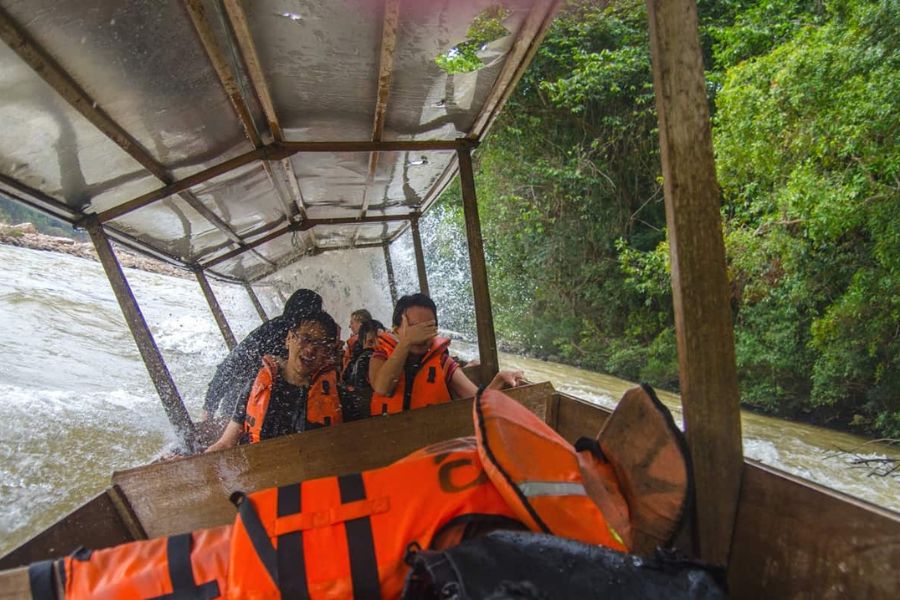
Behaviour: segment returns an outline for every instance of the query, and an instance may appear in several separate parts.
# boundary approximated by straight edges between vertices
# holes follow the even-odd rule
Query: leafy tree
[[[701,41],[707,69],[735,324],[737,359],[744,403],[765,411],[900,436],[900,172],[898,133],[900,5],[896,0],[699,0]],[[499,337],[527,352],[677,389],[678,381],[656,127],[644,2],[627,0],[607,5],[575,0],[561,13],[479,154],[477,181]],[[461,225],[459,207],[444,213]]]
[[[715,139],[720,183],[725,193],[728,222],[727,244],[741,301],[736,323],[739,363],[746,402],[781,413],[804,411],[822,420],[871,425],[892,436],[900,432],[900,402],[896,391],[900,376],[900,212],[900,156],[897,146],[897,100],[900,96],[900,57],[897,48],[900,9],[896,2],[828,3],[823,24],[800,27],[792,38],[763,55],[730,67],[719,95]]]

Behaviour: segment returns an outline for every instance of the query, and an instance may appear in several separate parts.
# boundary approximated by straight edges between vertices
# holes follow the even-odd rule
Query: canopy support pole
[[[733,533],[743,469],[741,427],[732,320],[720,213],[721,199],[715,173],[708,104],[698,32],[696,0],[647,0],[653,74],[658,118],[677,343],[685,430],[693,463],[696,496],[695,549],[700,559],[726,565]]]
[[[208,281],[202,269],[196,268],[194,272],[206,300],[218,326],[228,349],[230,351],[235,347],[237,343],[234,335]]]
[[[482,368],[482,374],[486,383],[499,371],[499,364],[496,340],[493,322],[483,242],[477,205],[477,200],[470,149],[462,148],[457,151],[469,256],[472,279],[480,360]]]
[[[255,292],[252,286],[249,282],[244,282],[243,284],[246,291],[252,303],[263,323],[268,322],[268,317]]]
[[[174,382],[149,328],[144,318],[106,234],[96,217],[90,217],[83,223],[91,238],[114,293],[153,383],[161,400],[166,413],[185,449],[192,452],[195,448],[195,429]]]
[[[395,306],[398,300],[396,281],[390,253],[390,244],[386,242],[383,246],[384,257],[390,293],[391,301],[391,305]]]
[[[414,217],[411,221],[411,228],[413,240],[420,292],[427,295],[430,295],[426,269],[425,266],[424,255],[419,228],[419,221],[418,217]]]

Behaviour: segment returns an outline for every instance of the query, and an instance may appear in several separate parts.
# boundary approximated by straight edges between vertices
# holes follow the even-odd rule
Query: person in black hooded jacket
[[[286,356],[285,339],[288,329],[287,324],[296,321],[298,316],[307,316],[322,311],[322,298],[314,291],[307,289],[299,289],[293,293],[286,303],[283,314],[268,321],[247,335],[228,355],[218,366],[206,393],[201,421],[206,422],[214,419],[217,412],[227,418],[232,415],[245,387],[256,377],[263,355]],[[218,436],[218,430],[213,435]]]

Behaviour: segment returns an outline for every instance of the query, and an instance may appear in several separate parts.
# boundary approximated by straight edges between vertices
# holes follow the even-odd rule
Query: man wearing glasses
[[[323,311],[308,315],[300,315],[291,323],[284,340],[288,357],[265,356],[258,374],[242,395],[243,400],[236,405],[232,418],[219,440],[208,448],[207,452],[233,447],[240,442],[253,443],[280,436],[340,423],[344,420],[341,393],[337,384],[338,372],[332,356],[338,336],[338,328],[332,317]]]

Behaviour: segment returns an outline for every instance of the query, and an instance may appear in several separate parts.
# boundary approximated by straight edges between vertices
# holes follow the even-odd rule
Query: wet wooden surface
[[[610,414],[609,410],[591,403],[563,393],[558,393],[556,402],[551,404],[547,422],[569,442],[573,443],[580,437],[586,437],[595,438]]]
[[[756,463],[747,462],[745,469],[728,572],[731,598],[789,598],[793,599],[900,598],[900,515]]]
[[[253,491],[314,478],[352,473],[384,466],[430,443],[473,434],[472,401],[468,400],[349,423],[168,463],[162,463],[116,473],[112,481],[120,487],[150,538],[225,524],[234,520],[235,509],[228,499],[234,491]],[[555,394],[551,385],[545,382],[506,391],[544,418],[546,399]]]
[[[686,434],[693,462],[696,502],[696,550],[703,559],[718,564],[726,564],[739,497],[743,462],[740,412],[731,309],[720,212],[721,200],[716,176],[703,62],[699,39],[696,0],[647,0],[650,47],[659,129],[660,149],[670,258],[673,307],[679,362],[679,378]]]
[[[0,600],[25,600],[31,598],[31,593],[27,568],[23,567],[7,571],[0,572]]]
[[[746,465],[728,576],[732,598],[900,598],[900,515],[752,462]],[[252,446],[117,473],[114,478],[150,537],[227,523],[234,519],[234,509],[226,499],[231,491],[257,489],[310,478],[346,473],[383,466],[430,442],[472,434],[471,401],[462,401],[388,417],[381,417],[284,438]],[[132,539],[111,497],[104,493],[2,559],[0,566],[5,569],[69,553],[79,545],[101,548]],[[595,437],[610,411],[554,390],[550,384],[537,384],[508,392],[572,441],[581,436]],[[27,597],[27,571],[0,572],[0,599]]]
[[[0,558],[0,569],[7,569],[27,565],[36,561],[65,556],[80,546],[99,548],[107,547],[123,543],[134,539],[107,492],[103,492],[33,538]]]

